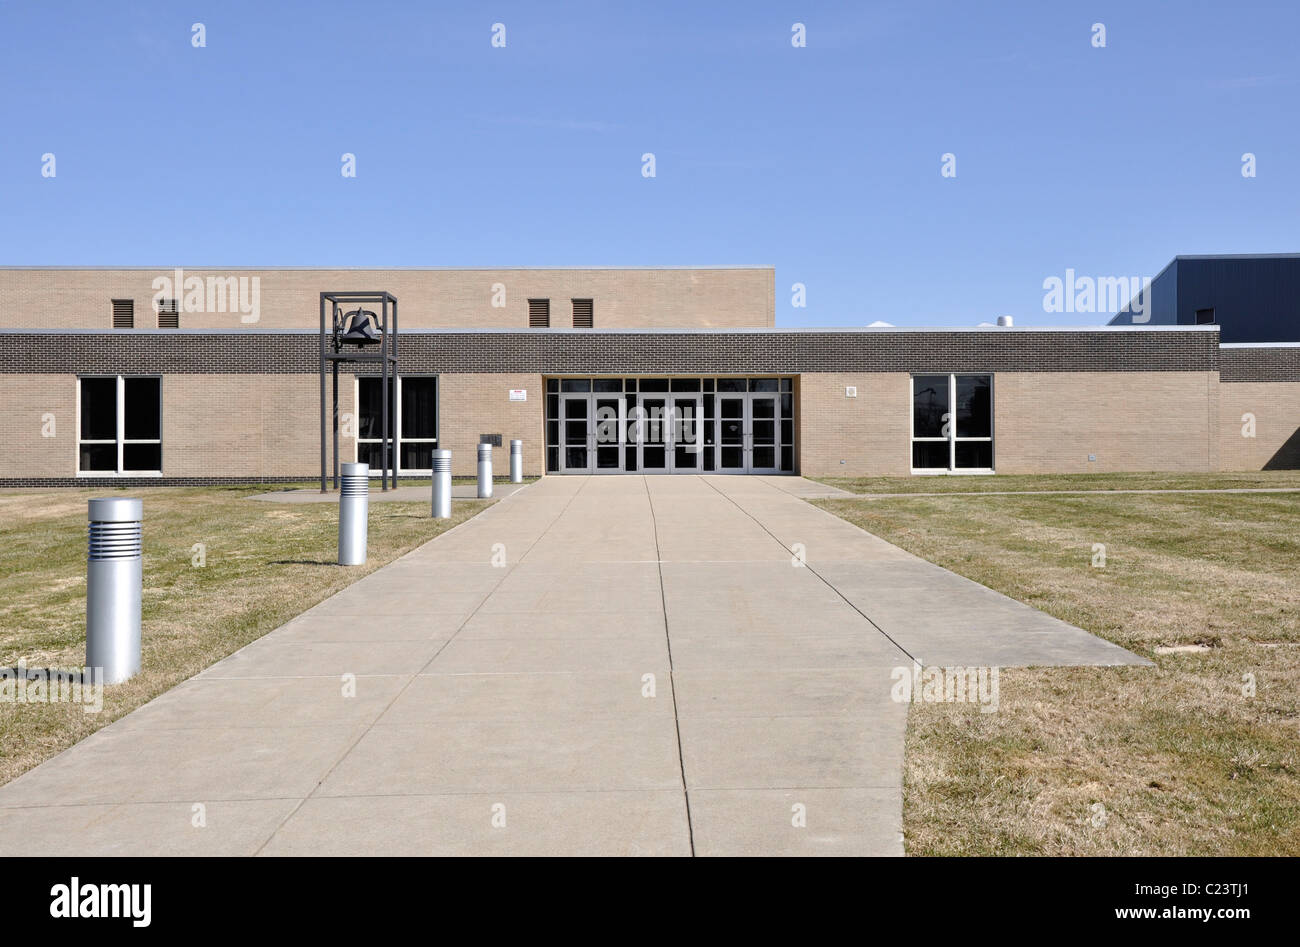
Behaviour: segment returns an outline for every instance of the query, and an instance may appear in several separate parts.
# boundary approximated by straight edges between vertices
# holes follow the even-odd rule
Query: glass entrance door
[[[651,376],[638,378],[546,378],[544,422],[547,472],[589,474],[616,473],[792,473],[796,466],[795,443],[794,378],[721,376],[704,378]],[[409,379],[399,382],[399,402],[394,412],[402,440],[396,445],[400,452],[414,433],[421,433],[431,445],[436,434],[409,428],[404,397]]]
[[[721,473],[744,473],[747,467],[746,406],[747,396],[743,394],[718,394],[717,399],[717,432],[716,436],[717,450],[717,470]]]
[[[653,395],[641,394],[639,398],[638,437],[640,471],[646,473],[665,473],[670,471],[668,407],[668,395]]]
[[[777,396],[750,393],[748,405],[749,450],[747,473],[777,473],[779,469],[778,451],[779,447],[777,425],[778,421]]]
[[[674,394],[671,398],[672,407],[670,433],[672,440],[672,469],[676,472],[698,472],[702,470],[702,456],[703,441],[701,436],[702,416],[702,397],[697,394]]]
[[[621,435],[623,427],[623,398],[621,394],[600,395],[592,395],[594,409],[592,417],[592,442],[591,447],[595,473],[617,473],[623,470]]]
[[[590,420],[591,396],[587,394],[561,395],[560,403],[561,415],[560,423],[561,431],[560,459],[561,471],[569,473],[591,473],[593,459],[590,441]]]

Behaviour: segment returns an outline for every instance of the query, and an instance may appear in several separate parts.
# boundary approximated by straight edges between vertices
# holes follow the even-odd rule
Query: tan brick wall
[[[1219,469],[1227,471],[1259,470],[1270,466],[1294,469],[1300,466],[1300,382],[1272,382],[1268,383],[1232,383],[1219,385]],[[1243,414],[1254,414],[1254,438],[1243,436]]]
[[[994,378],[995,462],[998,473],[1052,473],[1134,471],[1212,471],[1216,448],[1210,404],[1218,384],[1217,372],[1098,373],[997,373]]]
[[[294,375],[175,375],[163,377],[163,474],[170,477],[277,477],[317,475],[319,467],[319,382],[316,376]],[[340,412],[352,411],[352,376],[340,376]],[[341,458],[349,461],[353,456],[350,442],[341,440]]]
[[[801,375],[796,403],[800,472],[807,476],[864,475],[908,475],[910,471],[909,411],[910,377],[907,373],[819,373]],[[844,393],[847,386],[857,386],[857,398],[847,398]]]
[[[169,477],[245,477],[313,475],[319,467],[318,382],[314,376],[237,375],[163,375],[163,475]],[[77,470],[77,378],[72,375],[0,375],[0,394],[8,408],[0,416],[0,431],[10,448],[0,454],[0,478],[75,477]],[[340,386],[341,410],[352,410],[351,375]],[[49,411],[55,415],[55,437],[42,437],[43,415]],[[352,457],[349,444],[344,459]]]
[[[167,477],[316,477],[319,470],[319,382],[316,375],[172,375],[163,377],[163,475]],[[523,439],[525,474],[541,474],[544,469],[544,394],[540,375],[525,374],[442,375],[439,386],[442,447],[453,450],[453,474],[474,475],[479,434],[501,433],[504,444],[493,453],[496,474],[509,473],[509,440]],[[0,454],[0,478],[75,477],[77,428],[76,377],[71,375],[0,375],[0,393],[7,410],[0,413],[0,430],[10,448]],[[340,418],[355,411],[355,375],[342,373],[339,385]],[[340,462],[355,460],[355,440],[344,423],[340,435]],[[46,412],[54,415],[54,438],[41,436]],[[510,389],[526,389],[527,402],[509,402]]]
[[[184,277],[255,277],[259,279],[258,321],[247,325],[230,304],[225,312],[181,312],[180,328],[271,329],[319,327],[319,292],[387,290],[399,299],[399,328],[527,328],[529,297],[551,299],[551,328],[572,328],[572,298],[594,299],[594,328],[688,327],[696,328],[772,327],[774,323],[774,271],[768,267],[705,269],[516,269],[474,270],[185,269]],[[159,276],[175,280],[172,269],[0,269],[0,328],[111,328],[112,298],[135,299],[135,328],[157,328],[153,282]],[[493,307],[493,286],[505,286],[505,307]]]
[[[165,378],[165,400],[171,420],[164,416],[164,462],[168,476],[173,476],[256,476],[316,476],[319,466],[319,382],[316,376],[174,376]],[[540,376],[524,374],[442,375],[439,380],[440,448],[453,450],[453,475],[475,475],[479,434],[501,433],[502,447],[493,451],[494,472],[504,475],[509,471],[509,439],[525,440],[525,473],[540,474],[543,469],[543,394]],[[339,374],[340,463],[356,460],[356,443],[343,416],[355,412],[355,375]],[[526,389],[528,401],[509,402],[510,389]]]
[[[541,475],[544,471],[544,393],[540,374],[460,374],[440,376],[440,446],[453,452],[453,474],[459,476],[476,474],[477,448],[480,434],[502,434],[502,446],[493,450],[494,474],[501,475],[509,474],[509,441],[516,438],[524,440],[524,475]],[[511,402],[508,397],[510,389],[526,389],[527,402]]]
[[[0,442],[6,446],[0,453],[0,478],[57,476],[66,477],[75,474],[77,425],[76,378],[72,375],[0,375],[0,401],[5,407],[0,413]],[[46,414],[53,415],[52,437],[44,436],[48,431]]]
[[[994,377],[994,448],[998,473],[1029,473],[1215,469],[1218,375],[1204,372],[1117,373],[996,373]],[[910,375],[903,373],[829,373],[802,375],[798,407],[801,472],[809,476],[910,474]],[[845,398],[845,386],[857,386],[857,399]]]
[[[1300,430],[1300,383],[1219,384],[1215,373],[1001,373],[994,375],[995,451],[998,473],[1141,471],[1146,470],[1250,470],[1265,467]],[[164,375],[164,475],[176,477],[313,477],[319,466],[318,379],[313,375],[214,375]],[[804,475],[908,475],[910,471],[909,405],[911,377],[905,373],[816,373],[796,378],[797,463]],[[508,472],[508,440],[525,440],[525,472],[538,475],[544,470],[544,391],[540,374],[461,374],[441,376],[439,391],[442,446],[453,450],[456,475],[473,475],[479,434],[501,433],[504,445],[493,453],[498,472]],[[0,389],[7,410],[0,414],[0,432],[9,448],[0,455],[0,477],[74,477],[76,470],[76,377],[71,375],[2,375]],[[354,412],[353,375],[340,376],[340,412]],[[1256,416],[1256,438],[1241,437],[1241,416],[1248,411]],[[355,442],[345,435],[339,444],[342,461],[355,459]],[[54,415],[54,437],[42,437],[45,414]],[[509,402],[509,390],[527,389],[527,402]],[[846,385],[858,388],[856,399],[845,398]]]

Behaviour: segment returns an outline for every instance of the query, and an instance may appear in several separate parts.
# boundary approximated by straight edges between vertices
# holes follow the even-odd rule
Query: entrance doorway
[[[717,470],[721,473],[781,473],[781,441],[779,395],[754,392],[718,394],[717,417]]]
[[[643,473],[647,474],[700,473],[772,474],[793,472],[793,381],[789,378],[706,378],[657,377],[651,378],[552,378],[546,380],[547,471],[582,474]]]

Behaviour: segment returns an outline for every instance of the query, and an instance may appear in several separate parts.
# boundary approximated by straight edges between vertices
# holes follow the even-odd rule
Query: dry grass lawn
[[[1001,672],[1000,712],[985,715],[960,705],[912,704],[906,749],[904,826],[910,854],[1185,855],[1300,855],[1300,493],[1092,495],[915,497],[818,501],[820,505],[901,547],[1154,660],[1158,668],[1012,669]],[[937,484],[1006,489],[1010,478],[929,478]],[[1156,647],[1206,645],[1204,652],[1156,654]],[[1045,477],[1028,479],[1022,488],[1055,489]],[[1105,568],[1092,566],[1097,542],[1106,546]]]
[[[121,685],[105,688],[103,711],[89,715],[77,704],[0,702],[0,785],[8,781],[276,627],[363,576],[484,509],[489,502],[455,501],[451,521],[432,520],[427,503],[375,502],[370,505],[368,563],[360,567],[337,567],[337,506],[332,503],[288,505],[248,500],[250,495],[278,487],[236,486],[217,488],[154,488],[119,491],[145,498],[142,674]],[[6,525],[0,551],[0,666],[73,669],[85,664],[85,575],[87,498],[112,494],[106,490],[0,491],[0,521]],[[206,545],[206,565],[195,568],[193,546]]]

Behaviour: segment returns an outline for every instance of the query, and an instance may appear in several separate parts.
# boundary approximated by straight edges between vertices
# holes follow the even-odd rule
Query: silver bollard
[[[346,463],[341,465],[341,490],[339,504],[338,564],[345,566],[365,564],[367,556],[369,468],[367,463]]]
[[[141,667],[142,531],[142,500],[137,498],[98,498],[90,500],[88,506],[89,534],[88,538],[86,660],[87,668],[103,668],[103,683],[119,684],[136,675]]]
[[[451,496],[451,469],[452,451],[443,449],[432,451],[432,517],[437,518],[451,518]]]
[[[491,498],[493,490],[492,455],[492,445],[480,443],[478,447],[477,462],[477,498]]]
[[[522,472],[523,466],[523,440],[515,439],[510,441],[510,483],[522,483],[523,476]]]

